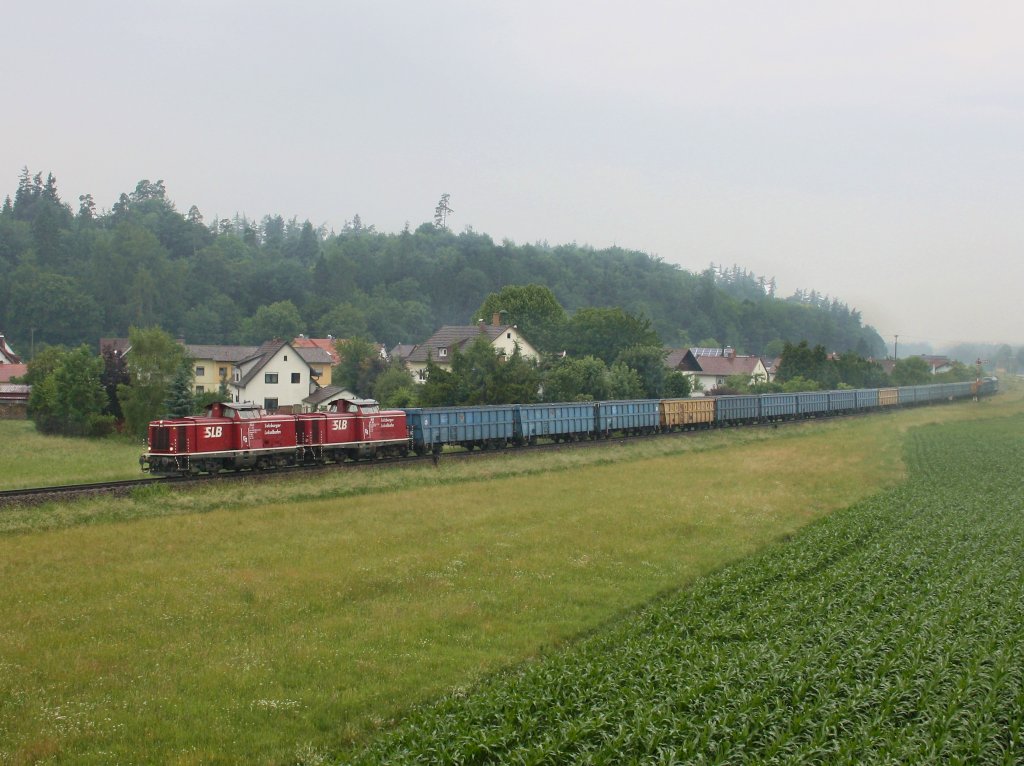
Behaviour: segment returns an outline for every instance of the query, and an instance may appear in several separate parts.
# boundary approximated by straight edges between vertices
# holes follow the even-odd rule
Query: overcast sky
[[[0,195],[13,195],[21,168],[55,174],[62,197],[77,209],[79,194],[90,193],[104,210],[140,179],[162,179],[180,212],[196,204],[208,221],[241,213],[257,219],[270,212],[338,229],[355,214],[385,233],[430,220],[441,193],[450,193],[451,225],[514,240],[639,249],[694,271],[719,262],[777,278],[780,294],[813,288],[857,307],[888,343],[984,341],[1024,344],[1024,2],[905,0],[901,2],[516,2],[287,2],[190,0],[9,3],[0,22],[4,116],[0,144]]]

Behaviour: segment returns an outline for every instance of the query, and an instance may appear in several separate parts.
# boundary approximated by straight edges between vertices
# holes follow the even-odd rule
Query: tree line
[[[567,313],[611,306],[647,320],[662,346],[731,345],[741,353],[778,354],[786,340],[802,338],[835,351],[884,356],[884,342],[853,310],[835,300],[807,302],[805,295],[778,298],[773,281],[715,266],[694,274],[648,254],[616,247],[597,250],[586,246],[500,243],[469,228],[457,234],[447,228],[443,217],[397,233],[381,233],[355,215],[338,232],[276,215],[208,219],[193,205],[182,215],[169,197],[163,180],[142,180],[102,211],[89,193],[79,197],[77,208],[62,199],[55,176],[25,170],[0,210],[0,264],[7,278],[0,283],[0,321],[7,337],[21,349],[57,343],[71,348],[104,336],[124,337],[130,327],[158,327],[193,344],[257,344],[271,337],[313,336],[364,339],[390,345],[421,342],[442,325],[473,323],[481,298],[508,285],[542,284],[549,288]]]

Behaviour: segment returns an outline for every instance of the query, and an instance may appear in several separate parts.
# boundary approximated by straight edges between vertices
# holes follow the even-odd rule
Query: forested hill
[[[488,295],[507,285],[541,284],[549,288],[568,312],[585,307],[617,307],[647,318],[666,346],[730,344],[742,352],[775,353],[784,342],[806,340],[832,350],[879,356],[885,353],[884,341],[847,306],[812,294],[778,299],[771,284],[739,269],[708,269],[696,275],[643,253],[616,248],[600,250],[574,245],[517,245],[468,230],[458,234],[429,223],[397,233],[381,233],[355,218],[336,233],[274,215],[257,222],[240,217],[206,222],[195,206],[182,215],[167,195],[163,182],[140,181],[132,193],[124,193],[108,212],[99,212],[90,195],[79,197],[77,209],[61,199],[55,178],[24,172],[0,212],[0,319],[3,331],[19,349],[34,344],[95,344],[100,336],[125,336],[130,326],[158,326],[194,344],[254,344],[274,336],[364,337],[387,344],[421,342],[443,324],[467,324]]]

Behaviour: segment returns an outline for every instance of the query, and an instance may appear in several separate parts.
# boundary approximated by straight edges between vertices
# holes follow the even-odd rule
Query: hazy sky
[[[696,271],[715,261],[777,278],[780,294],[811,287],[857,307],[888,343],[982,341],[1024,344],[1024,49],[1024,2],[890,2],[484,2],[288,2],[184,0],[161,2],[10,2],[0,22],[4,116],[0,144],[0,195],[13,194],[21,167],[55,174],[63,199],[74,206],[86,191],[106,210],[140,179],[162,179],[180,212],[196,204],[206,218],[277,213],[338,229],[355,214],[384,232],[429,221],[441,193],[450,193],[451,225],[522,243],[540,241],[637,248]]]

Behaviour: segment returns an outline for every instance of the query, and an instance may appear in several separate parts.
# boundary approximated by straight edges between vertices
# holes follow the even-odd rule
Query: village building
[[[25,419],[27,415],[27,406],[32,386],[25,384],[11,382],[16,379],[23,378],[28,372],[28,367],[14,351],[8,343],[4,335],[0,334],[0,419]]]
[[[233,402],[254,402],[270,412],[286,409],[302,409],[304,400],[319,388],[312,369],[299,352],[287,341],[274,340],[263,344],[251,354],[237,363],[228,386]]]
[[[491,346],[505,358],[509,357],[518,349],[521,356],[527,359],[538,359],[538,352],[519,332],[516,326],[501,323],[499,314],[495,314],[489,326],[482,319],[476,325],[454,326],[444,326],[426,341],[415,346],[404,359],[404,364],[416,383],[424,383],[427,378],[427,363],[429,359],[441,369],[450,369],[452,356],[455,351],[463,352],[478,338],[482,336],[488,339]]]
[[[725,383],[727,378],[736,375],[744,375],[750,383],[765,382],[769,379],[768,371],[759,356],[737,355],[733,348],[714,349],[693,347],[685,349],[669,349],[666,359],[666,364],[670,369],[679,371],[691,377],[694,384],[694,396],[699,396]]]
[[[202,394],[220,391],[221,385],[226,386],[233,380],[236,364],[249,357],[257,350],[258,346],[240,346],[185,344],[184,348],[192,361],[194,394]]]
[[[932,375],[937,375],[954,370],[953,362],[947,356],[933,355],[920,355],[919,357],[928,364]]]
[[[4,335],[0,333],[0,365],[8,365],[21,364],[22,360],[9,345]]]

